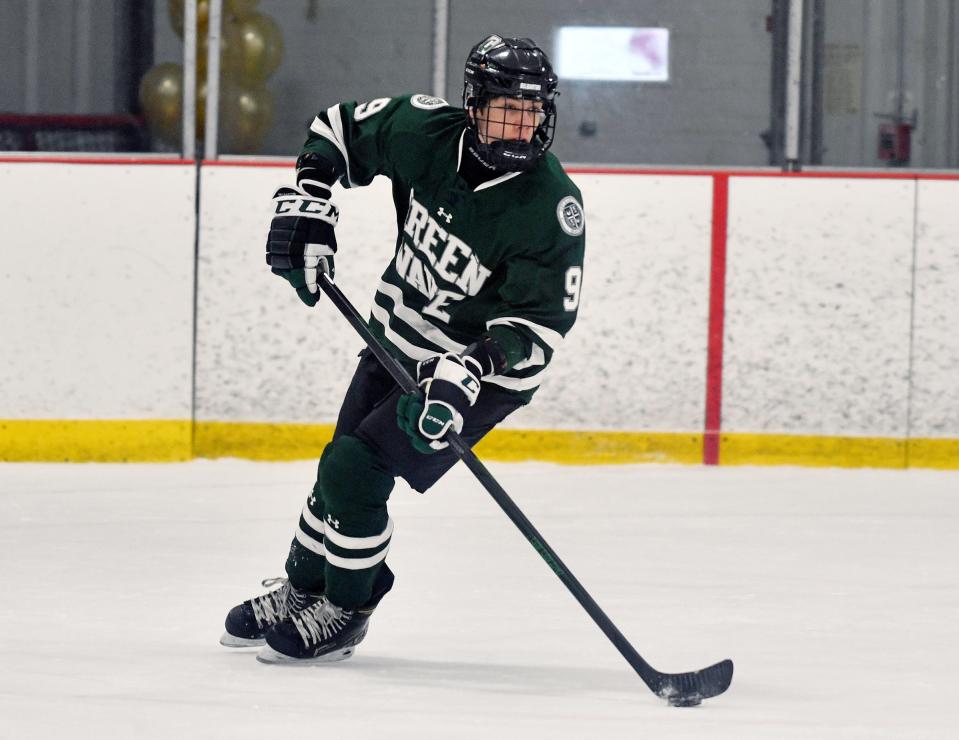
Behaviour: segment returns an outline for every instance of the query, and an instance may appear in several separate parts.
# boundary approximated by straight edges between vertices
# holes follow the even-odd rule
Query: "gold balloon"
[[[195,135],[198,140],[202,140],[205,136],[207,84],[205,80],[198,80],[197,84],[195,116]]]
[[[235,66],[236,55],[235,51],[239,43],[233,22],[229,21],[225,24],[224,32],[220,36],[220,65],[221,75],[230,74],[230,70]],[[208,68],[209,38],[206,34],[198,37],[196,52],[197,81],[205,80]]]
[[[170,144],[179,146],[182,140],[182,66],[177,64],[165,63],[152,68],[144,77],[140,86],[140,101],[151,132]],[[204,79],[197,81],[195,124],[195,134],[198,140],[202,140],[205,134],[207,85]]]
[[[283,56],[284,46],[282,33],[279,27],[271,17],[257,12],[252,12],[233,19],[224,30],[224,38],[229,37],[229,49],[224,51],[224,65],[235,72],[239,80],[245,83],[256,83],[265,81],[279,66]]]
[[[227,153],[251,154],[258,152],[273,122],[274,112],[273,96],[263,83],[248,83],[236,80],[232,75],[225,72],[220,86],[219,151]],[[183,72],[181,64],[161,63],[149,70],[140,82],[139,99],[151,132],[169,144],[178,145],[182,142],[182,110]],[[195,132],[198,139],[205,137],[207,85],[204,77],[197,80]]]
[[[252,12],[259,3],[260,0],[226,0],[225,5],[225,10],[228,12],[238,16],[242,16]]]
[[[252,12],[260,0],[225,0],[223,7],[223,14],[225,19],[242,16]],[[185,12],[184,7],[184,0],[168,0],[168,13],[172,27],[179,36],[183,37]],[[206,35],[209,21],[209,0],[197,0],[197,14],[198,34],[202,36]]]
[[[172,27],[177,34],[182,38],[184,31],[184,21],[185,17],[184,0],[169,0],[168,7],[168,13]],[[197,13],[198,35],[205,36],[207,31],[209,20],[209,0],[197,0]]]
[[[168,143],[175,144],[179,142],[181,134],[182,98],[182,66],[174,63],[162,63],[155,66],[144,75],[139,87],[139,99],[151,131]]]
[[[202,141],[205,136],[207,97],[207,88],[206,79],[197,81],[197,89],[195,101],[195,135],[197,140]],[[224,90],[221,88],[220,92],[222,105]],[[176,143],[180,142],[178,136]],[[222,120],[219,125],[222,127]],[[222,145],[219,147],[222,152]],[[221,117],[222,115],[222,106],[221,108]]]
[[[260,20],[254,10],[260,0],[224,0],[220,40],[220,68],[223,74],[254,82],[266,79],[265,75],[243,72],[243,68],[266,66],[271,74],[278,65],[283,51],[281,34],[271,19]],[[206,78],[208,66],[209,32],[209,0],[197,0],[198,28],[196,55],[196,71],[198,83]],[[182,37],[184,25],[184,0],[167,0],[170,19],[176,33]],[[253,15],[252,25],[246,23],[247,17]]]
[[[253,154],[259,150],[273,122],[274,108],[273,96],[263,84],[251,85],[240,83],[226,82],[221,89],[220,123],[219,136],[219,150],[226,153]]]

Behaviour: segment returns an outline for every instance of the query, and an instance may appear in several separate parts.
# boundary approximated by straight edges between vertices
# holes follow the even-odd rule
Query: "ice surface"
[[[959,680],[959,473],[672,466],[561,467],[542,464],[490,465],[492,471],[637,650],[659,670],[695,670],[728,656],[737,663],[731,690],[692,709],[671,708],[653,696],[471,475],[461,465],[425,497],[398,485],[390,507],[397,525],[390,557],[397,584],[374,615],[369,636],[349,662],[322,666],[266,666],[254,660],[255,650],[227,650],[216,643],[228,608],[260,591],[259,579],[282,574],[287,545],[314,475],[315,463],[256,463],[229,460],[163,465],[0,465],[0,623],[7,638],[0,649],[0,738],[497,738],[956,738]]]

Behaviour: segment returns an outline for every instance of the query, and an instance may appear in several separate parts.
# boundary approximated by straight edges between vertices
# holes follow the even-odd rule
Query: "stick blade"
[[[665,699],[672,706],[686,707],[699,705],[703,700],[719,695],[726,691],[731,683],[734,667],[732,661],[727,659],[706,668],[692,672],[676,674],[658,673],[652,689],[661,698]]]

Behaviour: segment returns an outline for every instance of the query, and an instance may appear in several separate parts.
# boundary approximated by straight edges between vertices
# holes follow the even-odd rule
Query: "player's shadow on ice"
[[[641,684],[640,679],[628,671],[609,669],[585,668],[577,666],[537,666],[513,664],[479,663],[356,655],[352,660],[337,666],[338,670],[358,671],[369,677],[381,678],[394,685],[400,683],[412,686],[448,687],[495,693],[547,695],[580,694],[586,692],[636,692],[635,682]]]

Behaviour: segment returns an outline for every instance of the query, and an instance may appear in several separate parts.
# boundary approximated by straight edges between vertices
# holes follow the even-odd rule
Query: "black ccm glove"
[[[429,454],[447,447],[448,443],[442,439],[450,429],[460,433],[463,427],[463,415],[476,401],[481,389],[482,368],[474,358],[448,352],[417,363],[417,382],[424,393],[410,393],[399,396],[397,410],[397,424],[410,437],[412,445],[420,453]]]
[[[464,415],[476,402],[481,389],[481,378],[507,370],[507,357],[499,344],[487,335],[472,344],[460,355],[449,352],[433,356],[417,364],[417,383],[423,392],[406,393],[397,400],[397,425],[409,435],[413,448],[425,455],[448,447],[443,438],[450,429],[459,433],[463,430]]]
[[[325,191],[325,198],[311,195],[296,187],[284,187],[277,190],[273,197],[274,213],[266,247],[266,261],[273,273],[287,279],[295,289],[300,299],[308,306],[315,306],[321,295],[317,282],[322,271],[334,276],[334,255],[337,249],[334,228],[338,221],[338,208],[329,201],[330,191]],[[323,193],[314,185],[313,190]]]

